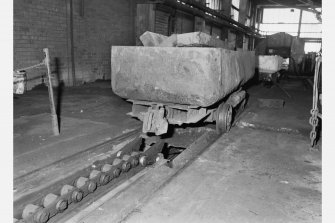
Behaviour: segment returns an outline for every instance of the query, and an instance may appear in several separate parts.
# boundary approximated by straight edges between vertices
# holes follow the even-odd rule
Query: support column
[[[300,35],[301,27],[302,16],[303,10],[300,9],[299,23],[298,26],[298,32],[297,36],[299,39]]]
[[[67,59],[68,69],[68,85],[71,86],[75,86],[76,84],[75,71],[74,51],[73,29],[73,0],[67,0],[66,2],[66,6],[67,26],[67,55],[68,61]]]

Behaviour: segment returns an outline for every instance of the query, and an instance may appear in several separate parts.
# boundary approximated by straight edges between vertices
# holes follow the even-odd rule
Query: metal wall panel
[[[121,46],[112,46],[111,62],[112,68],[112,88],[115,94],[127,99],[179,104],[207,107],[217,102],[240,87],[254,75],[255,65],[255,53],[251,51],[233,51],[220,48],[198,47],[143,47]]]
[[[160,34],[168,36],[169,34],[169,23],[170,13],[165,12],[160,10],[156,10],[155,19],[155,32]]]
[[[180,33],[194,32],[194,23],[195,19],[194,16],[180,12],[179,11],[176,15],[175,29],[175,33],[177,33],[182,34]]]

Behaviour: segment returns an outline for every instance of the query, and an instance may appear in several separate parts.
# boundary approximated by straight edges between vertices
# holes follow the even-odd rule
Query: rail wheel
[[[232,107],[230,104],[224,103],[218,107],[216,114],[216,130],[219,134],[227,132],[230,130],[232,122],[232,113],[233,115]]]

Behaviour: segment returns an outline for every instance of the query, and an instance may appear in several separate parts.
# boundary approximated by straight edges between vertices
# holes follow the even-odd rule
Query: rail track
[[[14,218],[13,222],[22,223],[35,223],[58,222],[57,220],[86,203],[97,199],[115,188],[125,181],[149,166],[151,166],[159,160],[166,160],[171,167],[173,162],[169,162],[184,150],[190,144],[209,132],[213,135],[214,130],[207,128],[190,128],[186,130],[175,131],[174,136],[164,139],[157,137],[142,137],[140,129],[138,129],[93,147],[43,168],[27,174],[14,180]],[[214,140],[213,136],[211,139],[206,141],[207,144]]]

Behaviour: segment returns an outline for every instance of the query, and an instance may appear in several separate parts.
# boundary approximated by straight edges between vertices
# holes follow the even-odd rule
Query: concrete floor
[[[291,95],[290,99],[279,87],[265,88],[260,85],[254,86],[247,90],[250,96],[247,108],[231,131],[220,138],[206,151],[161,190],[152,196],[152,199],[126,218],[123,222],[292,222],[321,222],[321,152],[316,150],[309,151],[309,132],[312,128],[308,123],[312,101],[311,89],[307,87],[300,81],[282,81],[281,86]],[[75,153],[140,126],[140,122],[127,116],[131,108],[129,104],[112,93],[109,82],[98,82],[84,86],[65,89],[62,97],[61,124],[61,136],[52,136],[47,92],[45,88],[36,89],[14,99],[14,178],[18,177]],[[259,108],[257,98],[285,99],[284,109]],[[99,222],[97,218],[92,222]]]
[[[128,217],[124,222],[130,223],[151,222],[321,222],[321,158],[319,152],[308,152],[308,142],[301,136],[288,135],[284,133],[273,134],[272,132],[260,130],[241,129],[235,128],[228,134],[223,136],[205,152],[164,188],[153,196],[152,200]]]
[[[47,88],[44,86],[40,86],[33,90],[28,92],[23,95],[19,95],[14,98],[14,179],[41,168],[69,156],[106,141],[123,133],[128,132],[141,126],[140,122],[126,115],[131,109],[131,104],[113,94],[109,81],[100,81],[93,83],[78,87],[64,88],[60,97],[60,114],[61,119],[60,123],[61,129],[59,136],[53,136],[51,126],[50,109]]]
[[[278,86],[268,89],[261,86],[255,86],[249,89],[250,97],[248,106],[235,127],[228,134],[224,135],[218,140],[204,153],[172,180],[148,202],[129,215],[124,221],[128,223],[153,222],[321,222],[321,152],[316,150],[310,151],[309,142],[309,132],[311,128],[308,123],[309,113],[311,102],[311,90],[302,86],[302,81],[282,81],[281,86],[291,95],[290,99]],[[258,106],[257,98],[264,98],[285,99],[286,103],[284,109],[262,108]]]

